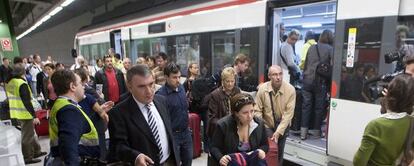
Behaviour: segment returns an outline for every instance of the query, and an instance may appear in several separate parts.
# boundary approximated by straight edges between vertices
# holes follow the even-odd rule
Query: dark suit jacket
[[[109,113],[109,127],[108,125],[110,136],[110,155],[116,155],[119,160],[133,164],[135,161],[137,156],[142,153],[150,157],[155,163],[155,165],[159,165],[160,160],[158,147],[149,127],[137,104],[130,94],[126,99],[115,106]],[[179,155],[176,144],[173,138],[169,114],[167,113],[166,104],[166,99],[159,95],[155,95],[153,101],[163,120],[167,133],[170,150],[170,159],[172,156],[178,166],[180,162]]]

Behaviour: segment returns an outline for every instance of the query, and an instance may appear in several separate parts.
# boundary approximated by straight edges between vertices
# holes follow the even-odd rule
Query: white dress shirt
[[[167,160],[170,155],[170,148],[168,142],[168,138],[166,128],[161,116],[158,111],[153,102],[151,102],[150,105],[150,109],[152,112],[155,120],[157,124],[158,133],[160,138],[160,142],[162,147],[162,150],[163,158],[160,159],[160,163],[164,163]],[[140,102],[134,97],[134,99],[138,105],[144,117],[148,124],[148,111],[144,104]]]

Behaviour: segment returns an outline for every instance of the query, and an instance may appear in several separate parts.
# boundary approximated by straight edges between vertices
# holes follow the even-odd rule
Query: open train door
[[[315,38],[317,42],[318,35],[322,33],[322,31],[328,29],[335,33],[335,21],[337,5],[337,1],[319,0],[301,0],[297,1],[281,0],[276,0],[274,1],[269,1],[270,13],[271,13],[269,23],[271,28],[270,32],[272,37],[269,40],[270,45],[268,50],[271,54],[267,57],[269,63],[274,64],[281,65],[282,61],[280,57],[280,48],[282,43],[286,41],[287,36],[291,30],[298,30],[301,34],[295,44],[292,45],[295,53],[297,65],[299,66],[301,57],[304,56],[302,52],[303,45],[305,44],[305,37],[306,32],[311,31],[315,34],[313,38]],[[301,122],[301,90],[297,89],[297,101],[295,111],[295,115],[292,121],[291,130],[286,142],[284,153],[284,159],[297,164],[304,165],[324,165],[328,162],[327,147],[327,140],[325,134],[320,138],[313,138],[309,136],[307,140],[301,140],[298,131],[300,132]],[[324,120],[321,132],[326,133],[328,124],[327,120]],[[308,126],[312,129],[312,126]]]
[[[121,55],[121,59],[123,58],[123,54],[122,39],[121,30],[115,30],[110,32],[110,44],[111,48],[114,48],[116,54],[117,53]]]

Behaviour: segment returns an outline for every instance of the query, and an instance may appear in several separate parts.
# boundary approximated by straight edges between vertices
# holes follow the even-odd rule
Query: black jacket
[[[9,81],[9,80],[11,76],[12,68],[9,66],[7,67],[3,65],[1,65],[0,68],[0,81],[1,83]]]
[[[237,132],[237,126],[236,121],[232,115],[228,115],[218,121],[212,139],[212,143],[211,147],[210,152],[212,156],[209,158],[208,165],[211,166],[219,165],[219,160],[225,155],[233,153],[240,152],[238,149],[239,139]],[[253,121],[254,120],[258,125],[252,132],[249,137],[249,142],[252,150],[258,149],[262,149],[266,154],[268,150],[268,145],[267,138],[263,121],[260,118],[254,117]]]
[[[95,84],[94,88],[96,89],[96,84],[103,84],[102,92],[104,95],[104,99],[105,101],[109,101],[108,90],[108,82],[107,77],[105,73],[105,68],[102,68],[104,69],[98,71],[95,75]],[[126,88],[125,83],[124,76],[121,70],[114,68],[114,69],[116,73],[116,80],[118,81],[119,93],[120,98],[121,96],[121,95],[127,91]],[[120,102],[120,101],[121,100],[117,101]]]
[[[132,95],[129,95],[125,100],[116,105],[109,113],[109,125],[108,127],[110,135],[110,148],[109,156],[116,158],[110,160],[118,160],[129,163],[133,165],[138,155],[142,153],[148,156],[155,162],[155,166],[159,165],[160,160],[158,147],[149,127],[145,119]],[[163,96],[155,95],[153,101],[164,123],[167,132],[168,142],[170,149],[170,158],[173,157],[177,166],[180,162],[179,156],[179,152],[176,147],[177,147],[173,137],[172,132],[169,114],[167,113],[166,100]]]

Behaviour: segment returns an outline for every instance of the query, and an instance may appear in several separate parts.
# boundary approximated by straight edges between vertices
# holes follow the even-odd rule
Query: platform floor
[[[208,155],[206,153],[202,153],[201,156],[195,159],[193,159],[193,161],[192,165],[197,166],[203,166],[207,165],[207,159]],[[49,153],[50,148],[49,143],[49,138],[47,137],[39,137],[40,144],[42,148],[42,151],[47,151]],[[41,156],[42,162],[33,164],[29,164],[28,166],[43,166],[43,165],[44,155],[42,158]]]

